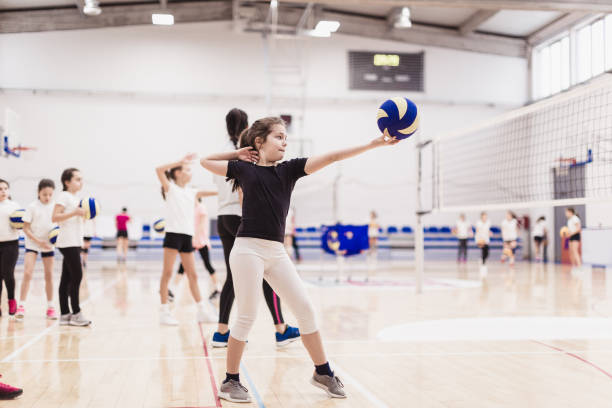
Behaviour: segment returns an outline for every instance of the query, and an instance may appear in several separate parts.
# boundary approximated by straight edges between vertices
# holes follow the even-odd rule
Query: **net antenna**
[[[4,113],[4,126],[0,126],[0,134],[2,142],[2,154],[6,157],[21,158],[24,152],[33,151],[38,150],[34,147],[23,145],[22,140],[23,135],[21,118],[19,114],[10,108],[6,108]]]

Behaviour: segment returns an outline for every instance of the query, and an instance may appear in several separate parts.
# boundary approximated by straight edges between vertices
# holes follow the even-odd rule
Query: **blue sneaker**
[[[228,332],[224,334],[218,333],[220,332],[215,332],[213,335],[212,341],[211,343],[213,348],[222,348],[227,347],[230,333],[228,329]]]
[[[276,331],[276,347],[280,348],[284,347],[295,341],[300,337],[300,333],[298,328],[287,325],[285,333],[281,334]]]

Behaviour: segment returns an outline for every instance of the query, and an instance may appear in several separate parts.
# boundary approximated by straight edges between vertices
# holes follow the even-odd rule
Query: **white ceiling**
[[[523,37],[527,36],[542,28],[563,15],[563,13],[556,11],[531,11],[509,10],[502,10],[478,27],[479,31],[489,32],[498,34]]]

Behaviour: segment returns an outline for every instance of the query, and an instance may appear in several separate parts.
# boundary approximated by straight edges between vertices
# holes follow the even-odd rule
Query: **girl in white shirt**
[[[536,254],[536,261],[539,262],[542,260],[542,256],[543,250],[546,251],[546,245],[547,233],[545,217],[541,215],[537,220],[532,232],[534,237],[535,248]]]
[[[467,262],[467,246],[468,240],[472,235],[472,228],[470,224],[466,219],[464,214],[460,214],[459,218],[453,231],[455,235],[458,239],[458,253],[457,262]]]
[[[23,230],[26,236],[25,245],[26,250],[24,262],[24,277],[21,285],[20,298],[16,318],[20,320],[25,317],[25,306],[31,280],[37,257],[40,252],[44,268],[45,288],[47,300],[47,306],[46,317],[51,320],[57,319],[57,315],[53,305],[53,287],[52,276],[54,260],[54,249],[48,238],[49,233],[55,226],[52,220],[55,203],[53,199],[55,184],[51,179],[44,179],[39,182],[38,189],[38,199],[30,204],[26,210],[23,220],[24,226]]]
[[[506,214],[506,218],[502,222],[501,226],[502,230],[503,250],[501,260],[504,263],[507,258],[511,266],[515,263],[515,253],[517,245],[518,233],[518,222],[514,213],[509,210]]]
[[[163,247],[163,270],[160,282],[160,292],[161,302],[160,323],[166,325],[178,325],[178,321],[174,318],[170,312],[168,301],[168,285],[172,275],[172,269],[177,255],[180,255],[181,261],[187,277],[192,295],[197,304],[197,318],[199,322],[208,323],[217,323],[216,313],[209,309],[206,302],[201,297],[196,275],[193,239],[195,228],[194,211],[196,199],[218,194],[212,191],[198,191],[188,185],[192,178],[190,163],[197,157],[193,154],[189,154],[179,161],[157,167],[156,172],[162,187],[162,195],[165,201],[166,209],[166,223]]]
[[[489,220],[486,212],[482,212],[480,220],[476,223],[476,235],[475,237],[477,244],[481,249],[481,255],[482,265],[485,265],[487,259],[489,254],[489,248],[491,233],[491,224]]]
[[[568,207],[566,210],[567,223],[567,227],[569,231],[569,243],[570,259],[573,266],[581,267],[580,245],[581,241],[581,222],[579,217],[578,217],[574,208]]]
[[[92,323],[82,313],[79,300],[80,286],[83,276],[83,272],[81,260],[81,251],[83,244],[83,219],[86,213],[85,209],[79,207],[80,199],[75,195],[83,188],[83,181],[80,171],[75,168],[67,168],[61,175],[63,190],[57,197],[51,221],[59,224],[59,232],[56,245],[63,256],[62,271],[59,288],[60,315],[60,325],[87,326]]]
[[[10,215],[15,211],[19,209],[19,204],[11,200],[9,194],[9,184],[7,181],[0,179],[0,297],[1,299],[2,284],[3,280],[7,289],[8,295],[9,315],[14,316],[17,309],[17,303],[15,299],[15,283],[14,272],[19,253],[19,246],[18,242],[19,236],[19,232],[10,225]]]

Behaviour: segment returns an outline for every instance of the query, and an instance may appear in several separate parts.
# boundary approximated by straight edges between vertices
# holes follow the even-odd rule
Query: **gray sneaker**
[[[315,386],[320,388],[326,391],[329,396],[333,398],[347,398],[345,391],[343,390],[344,386],[339,377],[335,376],[331,377],[327,375],[320,375],[315,372],[311,379],[311,383]]]
[[[219,392],[219,398],[232,402],[241,403],[247,403],[251,402],[251,399],[247,389],[238,381],[232,380],[227,381],[229,382],[222,383]]]
[[[80,313],[74,314],[71,316],[69,324],[72,326],[87,326],[91,324],[90,320],[86,319],[82,312],[78,312]]]
[[[70,324],[71,316],[73,315],[69,314],[64,314],[60,316],[59,325],[62,326],[66,326]]]

